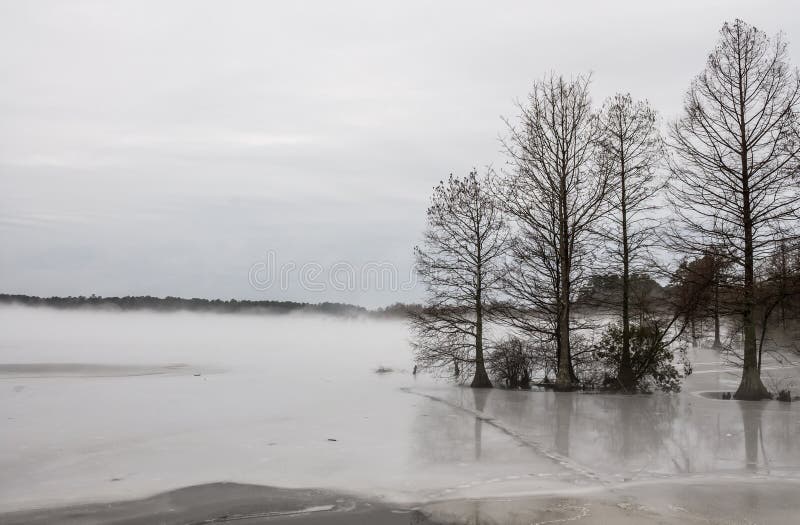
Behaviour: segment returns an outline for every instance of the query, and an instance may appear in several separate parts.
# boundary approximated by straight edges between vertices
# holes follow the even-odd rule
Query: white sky
[[[648,98],[666,121],[677,115],[687,83],[701,70],[723,21],[740,17],[772,34],[785,31],[794,65],[800,64],[800,9],[796,1],[717,1],[365,2],[31,1],[0,1],[0,292],[45,295],[156,295],[350,302],[371,306],[419,299],[419,290],[393,292],[358,282],[351,291],[307,290],[291,277],[288,286],[258,291],[249,286],[248,270],[274,252],[277,263],[318,263],[323,269],[319,282],[337,261],[359,268],[367,262],[394,263],[402,280],[408,278],[413,246],[420,238],[431,187],[451,172],[463,174],[473,166],[502,165],[497,136],[504,131],[500,115],[514,115],[514,100],[525,96],[532,82],[551,70],[568,74],[593,72],[593,97],[597,104],[616,91],[630,91],[635,98]]]

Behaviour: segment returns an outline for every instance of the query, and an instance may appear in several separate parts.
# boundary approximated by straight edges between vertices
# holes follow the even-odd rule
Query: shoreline
[[[55,523],[66,525],[97,525],[110,523],[130,525],[228,523],[268,523],[272,525],[292,524],[296,525],[327,524],[370,524],[375,523],[398,524],[433,524],[412,508],[397,506],[322,489],[293,489],[228,482],[219,482],[191,486],[163,492],[144,498],[108,502],[80,503],[61,506],[43,507],[0,513],[0,525],[31,525]]]
[[[111,523],[122,525],[147,525],[155,523],[166,525],[229,523],[283,525],[442,525],[494,523],[516,524],[574,522],[582,524],[631,523],[683,524],[756,522],[761,523],[789,523],[796,515],[797,509],[793,497],[800,487],[800,480],[707,476],[625,483],[602,487],[578,487],[573,491],[446,499],[411,505],[404,505],[323,489],[293,489],[227,482],[196,485],[168,491],[144,498],[109,502],[83,503],[0,513],[0,524],[10,525],[58,523],[68,525],[97,525]]]

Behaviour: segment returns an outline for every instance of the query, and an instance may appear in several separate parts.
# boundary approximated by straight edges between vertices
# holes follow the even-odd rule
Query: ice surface
[[[696,369],[680,395],[628,396],[473,390],[413,375],[407,328],[403,322],[304,316],[125,313],[3,307],[0,314],[0,511],[69,503],[139,497],[194,484],[227,481],[291,487],[320,487],[408,502],[509,495],[578,494],[624,486],[727,480],[798,481],[800,474],[800,405],[775,402],[751,403],[708,399],[698,392],[736,389],[737,371],[727,368],[712,350],[697,350],[692,356]],[[797,370],[766,365],[771,375],[791,377]],[[381,365],[394,373],[374,373]]]

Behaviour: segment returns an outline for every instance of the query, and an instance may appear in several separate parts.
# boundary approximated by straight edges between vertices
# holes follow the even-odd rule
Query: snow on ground
[[[698,391],[735,389],[738,377],[710,350],[693,351],[694,372],[681,395],[626,396],[503,391],[476,391],[413,375],[407,328],[401,321],[352,320],[295,315],[281,317],[179,313],[123,313],[0,307],[0,512],[49,505],[134,498],[193,484],[227,481],[291,487],[321,487],[402,502],[420,502],[505,495],[568,494],[684,480],[800,480],[800,404],[744,403],[704,398]],[[391,373],[374,373],[381,366],[395,370]],[[793,376],[796,369],[771,372]]]

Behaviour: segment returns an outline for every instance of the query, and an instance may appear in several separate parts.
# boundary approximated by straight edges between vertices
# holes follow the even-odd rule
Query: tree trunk
[[[574,373],[571,369],[571,363],[569,347],[569,317],[568,310],[563,303],[563,297],[564,293],[562,292],[561,304],[559,311],[559,330],[558,367],[555,384],[555,388],[559,390],[572,390],[574,386],[572,377]]]
[[[780,285],[779,292],[781,316],[781,325],[784,331],[786,330],[787,326],[786,312],[787,282],[788,278],[786,250],[786,246],[785,241],[780,243],[780,252],[781,256],[780,263]],[[760,356],[759,358],[759,370],[760,368]]]
[[[719,302],[719,284],[715,282],[714,309],[714,338],[713,349],[721,349],[722,345],[720,335],[720,325]],[[718,276],[715,276],[715,280],[719,278]]]
[[[475,374],[471,386],[473,388],[492,388],[492,384],[487,373],[485,366],[483,350],[483,328],[482,324],[483,320],[482,301],[479,282],[479,290],[477,294],[476,303],[475,360]]]
[[[748,154],[747,150],[744,146],[744,111],[741,110],[741,122],[743,142],[741,158],[742,168],[743,196],[744,256],[743,324],[744,340],[744,358],[741,382],[733,398],[739,400],[757,400],[769,398],[769,394],[761,380],[758,364],[758,355],[755,330],[755,323],[753,318],[754,300],[754,262],[753,231],[749,183]]]
[[[629,392],[634,390],[634,376],[631,363],[630,340],[630,324],[629,301],[630,277],[629,271],[630,259],[627,225],[626,179],[623,144],[620,144],[621,168],[621,204],[622,250],[623,273],[622,286],[622,350],[618,374],[618,380],[622,389]]]
[[[740,384],[733,397],[738,400],[759,400],[771,397],[761,379],[758,364],[758,354],[754,322],[752,312],[753,305],[752,274],[752,257],[750,257],[750,283],[748,292],[747,263],[745,263],[745,294],[743,317],[744,345],[744,357],[742,375]]]
[[[567,220],[567,204],[566,200],[567,190],[565,180],[562,174],[560,192],[559,242],[560,272],[560,292],[558,300],[559,305],[558,316],[558,367],[555,385],[556,390],[571,390],[575,389],[574,373],[571,362],[569,325],[570,321],[569,310],[570,296],[569,227]]]

